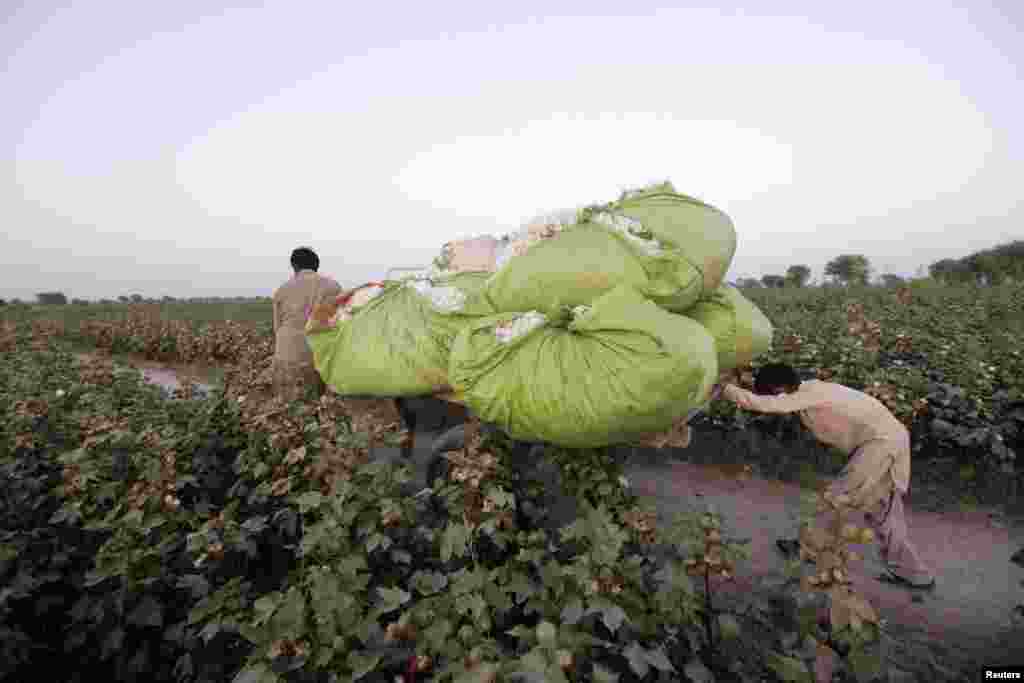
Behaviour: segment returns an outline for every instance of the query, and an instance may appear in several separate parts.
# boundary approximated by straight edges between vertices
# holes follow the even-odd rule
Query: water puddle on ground
[[[183,388],[185,382],[191,382],[200,394],[209,396],[215,389],[215,385],[209,382],[201,381],[195,374],[143,359],[129,358],[112,358],[113,362],[122,369],[131,368],[139,371],[146,382],[162,389],[169,395]],[[80,362],[87,363],[104,357],[94,353],[79,353],[75,355]]]
[[[174,370],[169,368],[152,367],[148,368],[138,368],[146,382],[158,386],[167,392],[172,394],[183,387],[183,381]],[[198,391],[204,394],[211,394],[215,388],[211,385],[193,380],[192,382]]]

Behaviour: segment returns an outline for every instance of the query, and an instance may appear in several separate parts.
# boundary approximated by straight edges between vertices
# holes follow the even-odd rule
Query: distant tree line
[[[1018,240],[977,252],[959,259],[944,259],[931,264],[927,269],[931,279],[948,284],[969,284],[995,285],[1007,282],[1024,281],[1024,240]],[[843,254],[832,259],[825,265],[824,275],[831,280],[824,281],[822,286],[865,286],[873,283],[892,288],[906,284],[907,278],[887,272],[873,279],[873,269],[868,258],[861,254]],[[784,275],[774,274],[763,275],[760,279],[747,277],[738,279],[734,284],[741,288],[761,288],[806,287],[810,281],[812,271],[807,265],[800,264],[790,266]]]
[[[68,303],[68,299],[64,293],[60,292],[44,292],[36,295],[39,304],[48,305],[65,305]]]
[[[959,259],[944,259],[929,265],[929,273],[932,278],[941,282],[955,283],[999,284],[1009,281],[1024,281],[1024,241],[1016,240],[1011,242],[976,252]]]
[[[117,299],[103,298],[92,301],[81,298],[69,299],[64,292],[43,292],[36,294],[36,302],[41,305],[84,305],[97,304],[101,305],[132,304],[136,305],[141,304],[202,303],[229,303],[264,302],[270,301],[270,297],[182,297],[165,296],[158,298],[145,297],[139,294],[117,296]],[[0,305],[23,303],[17,298],[6,301],[0,298]]]

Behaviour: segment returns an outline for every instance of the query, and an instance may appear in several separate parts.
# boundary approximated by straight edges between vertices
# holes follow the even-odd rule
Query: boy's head
[[[294,250],[291,255],[291,264],[293,269],[297,272],[304,270],[318,271],[319,265],[319,258],[313,250],[307,247],[301,247]]]
[[[794,368],[788,364],[778,363],[772,363],[759,368],[755,374],[754,393],[760,395],[776,395],[782,393],[793,393],[799,388],[801,381]]]

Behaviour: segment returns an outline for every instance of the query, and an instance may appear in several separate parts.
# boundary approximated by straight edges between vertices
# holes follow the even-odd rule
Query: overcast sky
[[[730,213],[740,238],[730,278],[783,272],[792,263],[806,263],[820,279],[823,263],[840,252],[865,253],[879,271],[912,275],[920,266],[1024,236],[1024,86],[1024,11],[1021,2],[865,1],[759,2],[717,9],[662,7],[644,2],[413,2],[392,4],[283,1],[260,6],[189,0],[170,2],[8,2],[0,3],[0,68],[0,296],[29,298],[41,290],[62,289],[71,296],[94,298],[139,292],[147,296],[268,295],[287,275],[290,249],[308,243],[321,254],[322,270],[349,285],[380,277],[388,267],[427,264],[446,240],[508,231],[539,212],[614,198],[621,188],[664,178]]]

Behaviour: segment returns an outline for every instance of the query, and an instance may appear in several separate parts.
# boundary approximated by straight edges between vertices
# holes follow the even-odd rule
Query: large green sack
[[[648,297],[669,310],[680,312],[686,311],[703,296],[710,294],[722,284],[736,251],[737,237],[734,225],[728,215],[714,207],[691,197],[677,193],[669,182],[628,194],[608,207],[607,212],[634,220],[661,245],[661,253],[645,257],[645,268],[649,276]]]
[[[641,436],[670,429],[674,420],[706,402],[718,374],[713,337],[699,324],[686,317],[669,313],[646,299],[632,287],[620,286],[561,320],[553,320],[538,313],[493,315],[473,323],[459,333],[452,347],[449,375],[456,396],[484,421],[498,425],[514,438],[579,448],[629,443]]]
[[[605,227],[592,224],[579,224],[566,227],[554,237],[537,242],[525,253],[514,257],[491,277],[481,291],[482,304],[491,308],[494,313],[510,313],[536,310],[548,314],[555,314],[565,306],[571,307],[587,304],[622,283],[643,287],[648,283],[647,274],[635,251],[627,243]]]
[[[736,232],[729,217],[713,207],[673,191],[669,183],[626,195],[617,202],[582,210],[577,223],[563,228],[560,232],[531,246],[525,253],[513,257],[491,277],[479,296],[495,313],[535,310],[553,315],[563,306],[587,305],[619,284],[633,285],[652,300],[670,311],[683,312],[720,285],[736,250]]]
[[[754,303],[747,299],[733,286],[727,284],[720,287],[713,293],[699,302],[684,314],[703,325],[714,337],[718,353],[719,371],[728,371],[744,365],[770,350],[773,336],[773,325]]]
[[[432,280],[422,279],[387,282],[378,296],[353,312],[351,319],[339,323],[332,329],[307,332],[307,340],[313,352],[316,369],[326,384],[342,395],[392,397],[428,395],[446,386],[449,348],[457,333],[467,324],[477,319],[467,298],[486,281],[489,273],[465,273]]]

